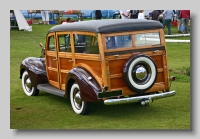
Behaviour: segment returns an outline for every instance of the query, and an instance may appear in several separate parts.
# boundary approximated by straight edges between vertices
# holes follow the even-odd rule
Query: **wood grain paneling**
[[[158,69],[163,68],[163,56],[161,55],[154,55],[156,56],[151,56],[151,57],[155,63]]]
[[[48,75],[49,80],[54,80],[52,81],[58,82],[58,75],[57,71],[51,70],[48,71],[49,77]]]
[[[89,59],[85,60],[86,59],[76,59],[76,64],[83,63],[87,65],[93,69],[97,74],[97,76],[98,74],[100,78],[102,74],[101,67],[101,62],[99,61],[93,61]]]
[[[121,88],[126,87],[126,85],[124,81],[123,82],[123,77],[117,77],[113,78],[110,78],[110,84],[112,89]]]
[[[59,58],[60,62],[59,65],[60,63],[60,67],[61,71],[63,69],[67,70],[65,69],[72,69],[72,62],[68,62],[73,59],[71,58]]]

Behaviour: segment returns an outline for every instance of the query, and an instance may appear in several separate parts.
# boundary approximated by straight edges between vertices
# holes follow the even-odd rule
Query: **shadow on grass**
[[[118,118],[122,117],[122,118],[127,116],[130,115],[140,115],[143,113],[149,113],[154,112],[156,111],[150,108],[151,107],[155,104],[153,102],[151,106],[143,106],[139,103],[122,104],[118,105],[106,105],[102,102],[92,102],[91,104],[89,116],[99,116],[109,118],[119,117]],[[69,98],[65,98],[57,96],[44,92],[40,92],[38,97],[40,97],[40,99],[45,99],[45,102],[43,103],[50,103],[54,102],[55,105],[67,107],[65,108],[70,109],[72,110],[70,100]],[[75,112],[74,114],[76,115]]]

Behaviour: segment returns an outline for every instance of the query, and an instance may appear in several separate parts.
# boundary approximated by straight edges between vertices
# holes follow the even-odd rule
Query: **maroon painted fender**
[[[21,80],[24,71],[26,70],[28,73],[30,77],[31,82],[33,87],[37,87],[38,84],[43,84],[48,83],[48,79],[46,75],[45,65],[44,58],[40,58],[30,57],[25,59],[24,59],[21,64],[20,67],[20,78]]]
[[[83,101],[90,102],[98,102],[102,101],[102,99],[98,99],[98,93],[101,93],[101,88],[100,86],[97,82],[95,78],[85,69],[81,67],[77,67],[70,70],[70,71],[67,76],[66,81],[66,92],[70,93],[70,89],[72,84],[75,82],[79,85],[80,90],[81,94],[81,98]]]

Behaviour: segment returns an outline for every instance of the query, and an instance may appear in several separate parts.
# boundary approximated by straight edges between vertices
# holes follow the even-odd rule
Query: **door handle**
[[[119,55],[117,53],[116,55],[112,55],[115,57],[119,57]]]
[[[157,50],[153,51],[153,53],[155,53],[159,51],[160,50]]]
[[[57,58],[52,59],[55,60],[57,60]]]
[[[69,60],[69,62],[73,62],[73,60]]]

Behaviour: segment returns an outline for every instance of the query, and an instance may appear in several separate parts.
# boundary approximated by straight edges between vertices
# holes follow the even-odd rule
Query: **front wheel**
[[[37,96],[39,94],[39,90],[35,87],[33,87],[31,82],[30,77],[27,71],[24,71],[22,77],[22,86],[24,91],[27,96]]]
[[[90,105],[89,102],[82,101],[81,98],[79,86],[77,83],[74,83],[71,88],[70,93],[70,99],[72,107],[75,113],[79,114],[84,115],[89,113],[89,109]]]

